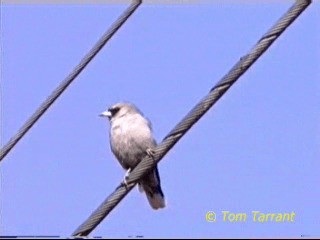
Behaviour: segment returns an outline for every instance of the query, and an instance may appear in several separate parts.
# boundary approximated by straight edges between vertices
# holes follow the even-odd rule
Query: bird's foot
[[[146,150],[147,155],[153,159],[155,161],[154,157],[155,153],[155,151],[153,149],[149,148]]]
[[[153,159],[151,160],[155,161],[153,162],[156,163],[154,155],[155,155],[155,151],[153,149],[149,148],[146,150],[147,155]]]
[[[127,187],[128,187],[128,185],[127,180],[131,171],[131,168],[130,168],[126,171],[123,181],[123,185]]]
[[[129,168],[126,172],[124,178],[125,179],[127,179],[131,171],[131,168]]]

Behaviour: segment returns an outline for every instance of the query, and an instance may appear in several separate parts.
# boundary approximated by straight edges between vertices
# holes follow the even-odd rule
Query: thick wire
[[[74,69],[60,84],[38,108],[33,114],[19,130],[7,143],[0,151],[0,163],[2,160],[31,128],[54,102],[66,89],[76,78],[88,64],[119,29],[134,12],[139,6],[142,2],[142,0],[134,0],[132,3],[116,21],[112,25],[108,31],[104,34],[88,53],[83,58],[80,62]]]
[[[211,107],[236,81],[270,46],[281,34],[306,8],[311,2],[310,0],[298,0],[287,12],[258,42],[248,54],[241,58],[229,72],[210,90],[209,94],[202,99],[174,128],[154,150],[154,157],[146,156],[132,171],[128,177],[127,182],[129,186],[125,186],[121,183],[112,194],[106,198],[104,202],[95,210],[83,224],[79,226],[73,234],[73,236],[81,237],[82,236],[87,236],[95,228],[132,189],[141,177],[152,169],[175,144]]]

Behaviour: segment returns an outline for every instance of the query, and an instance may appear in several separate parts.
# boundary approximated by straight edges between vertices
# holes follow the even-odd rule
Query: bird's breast
[[[148,148],[153,147],[154,141],[152,135],[151,130],[148,125],[141,121],[136,120],[131,122],[129,118],[124,121],[120,121],[120,120],[113,122],[110,133],[110,140],[112,150],[116,157],[124,168],[130,168],[135,167],[138,162],[144,157]]]

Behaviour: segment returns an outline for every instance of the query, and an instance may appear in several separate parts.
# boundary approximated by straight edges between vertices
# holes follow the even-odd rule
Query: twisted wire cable
[[[127,186],[120,184],[112,194],[108,196],[105,200],[89,217],[85,222],[78,227],[72,235],[77,237],[86,236],[97,226],[132,189],[140,178],[145,174],[152,170],[153,168],[175,144],[212,106],[240,77],[270,46],[282,33],[307,7],[311,2],[311,0],[297,0],[295,3],[258,42],[247,55],[241,58],[227,74],[210,90],[209,94],[202,99],[173,129],[154,150],[153,156],[146,156],[132,171],[129,175],[127,181]]]
[[[88,53],[83,58],[80,62],[74,69],[60,84],[47,98],[38,108],[32,115],[18,131],[6,144],[0,151],[0,162],[13,148],[32,127],[46,111],[54,102],[66,89],[76,78],[88,64],[119,29],[134,12],[142,2],[142,0],[134,0],[132,3],[116,21],[112,25],[108,31],[104,34]]]

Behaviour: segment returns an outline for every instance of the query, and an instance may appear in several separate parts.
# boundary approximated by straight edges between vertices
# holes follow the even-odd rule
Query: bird
[[[126,102],[121,102],[113,105],[99,115],[102,117],[108,117],[110,124],[110,129],[109,133],[110,145],[112,152],[123,168],[127,171],[124,178],[124,182],[126,183],[126,178],[129,174],[144,157],[148,155],[152,157],[153,151],[157,144],[153,136],[151,123],[134,104]],[[141,178],[138,183],[140,192],[145,192],[150,206],[155,210],[163,208],[166,206],[165,199],[161,186],[160,177],[157,164],[152,171]]]

